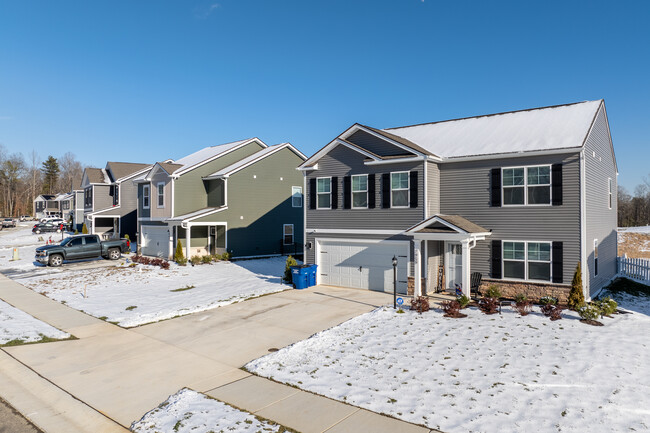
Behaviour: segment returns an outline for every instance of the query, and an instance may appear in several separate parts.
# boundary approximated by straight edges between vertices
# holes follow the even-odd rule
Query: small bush
[[[468,297],[464,294],[461,295],[456,298],[460,305],[460,308],[463,309],[467,307],[470,302],[470,298]]]
[[[225,252],[220,256],[220,260],[225,261],[230,261],[232,257],[232,254],[229,252]]]
[[[418,297],[414,297],[411,301],[410,309],[416,311],[421,314],[422,313],[430,310],[430,306],[428,298],[424,296],[420,296]]]
[[[588,321],[598,319],[601,313],[600,308],[596,305],[592,303],[586,304],[579,308],[577,311],[581,318]]]
[[[597,304],[601,311],[601,316],[610,316],[615,313],[616,313],[618,306],[617,302],[610,297],[606,297],[601,300],[597,302]]]
[[[460,303],[454,299],[449,301],[445,301],[441,302],[441,306],[443,310],[445,317],[450,317],[454,318],[463,317],[467,316],[461,313],[460,312]]]
[[[529,314],[532,310],[532,302],[528,300],[525,294],[517,294],[515,297],[515,304],[514,308],[518,311],[521,316],[525,316]]]
[[[487,296],[480,299],[478,305],[480,310],[486,314],[494,314],[498,312],[499,306],[499,302],[498,298],[494,297],[487,297]]]
[[[75,229],[74,234],[74,235],[78,235],[79,233],[78,229]]]
[[[545,305],[557,305],[558,303],[558,299],[554,297],[550,296],[545,296],[540,299],[540,304],[544,306]]]
[[[124,237],[127,241],[130,240],[130,236],[127,234],[126,233]]]
[[[572,282],[572,286],[569,295],[567,303],[570,309],[576,311],[585,304],[585,301],[582,287],[581,266],[578,262],[574,275]]]
[[[201,260],[203,264],[209,264],[212,262],[213,258],[213,256],[211,255],[206,255],[201,257]]]
[[[178,239],[174,256],[174,261],[178,264],[182,266],[185,266],[187,262],[186,258],[184,256],[182,246],[180,240],[181,239]]]
[[[285,269],[283,280],[286,283],[292,283],[291,265],[292,266],[297,266],[297,261],[290,255],[289,255],[286,260]]]
[[[553,305],[551,306],[552,310],[550,312],[549,317],[550,315],[550,320],[554,321],[559,320],[562,318],[561,314],[563,310],[562,306],[557,305]]]
[[[82,228],[82,234],[89,234],[88,229],[85,223],[83,223]]]
[[[201,256],[195,255],[190,258],[190,262],[193,266],[196,265],[200,264],[202,261]]]
[[[491,285],[486,292],[485,297],[488,298],[499,298],[501,297],[501,293],[497,285]]]
[[[146,257],[139,255],[135,255],[130,258],[134,263],[138,263],[146,265],[158,266],[165,270],[169,269],[170,266],[168,261],[161,258],[152,258]]]

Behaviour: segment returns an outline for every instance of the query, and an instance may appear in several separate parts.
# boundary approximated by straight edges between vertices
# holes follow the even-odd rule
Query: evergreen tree
[[[88,234],[88,230],[86,225],[87,224],[83,223],[82,228],[82,234]]]
[[[586,303],[585,302],[582,286],[581,266],[579,262],[578,264],[573,277],[571,290],[569,296],[567,303],[570,309],[576,310]]]
[[[174,256],[174,261],[180,265],[184,265],[188,262],[184,256],[183,251],[181,244],[180,239],[178,239]]]
[[[291,266],[295,266],[297,265],[297,261],[290,255],[291,256],[288,256],[286,260],[285,271],[283,279],[285,283],[291,283],[292,279]]]
[[[52,194],[56,192],[57,182],[59,177],[60,169],[57,159],[50,155],[47,160],[43,162],[41,170],[43,174],[43,192],[48,194]]]

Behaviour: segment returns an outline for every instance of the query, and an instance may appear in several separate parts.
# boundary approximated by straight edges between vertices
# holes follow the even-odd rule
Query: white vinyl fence
[[[622,276],[626,277],[646,283],[650,283],[650,260],[637,258],[617,257],[618,265],[618,274]]]

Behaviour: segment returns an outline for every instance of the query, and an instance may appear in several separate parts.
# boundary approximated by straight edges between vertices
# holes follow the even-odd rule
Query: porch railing
[[[650,260],[638,258],[617,257],[617,267],[619,275],[644,283],[650,283]]]
[[[284,244],[284,240],[280,240],[280,250],[282,255],[291,255],[295,257],[296,255],[301,256],[303,255],[303,243],[298,243]]]

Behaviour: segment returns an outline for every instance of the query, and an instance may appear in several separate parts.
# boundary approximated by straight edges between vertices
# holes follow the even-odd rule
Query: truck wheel
[[[119,249],[115,248],[112,248],[108,250],[108,258],[111,260],[116,260],[120,258],[121,256],[121,252]]]
[[[63,258],[62,256],[58,254],[53,254],[55,255],[51,255],[49,259],[49,265],[53,267],[57,267],[61,266],[63,262]]]

